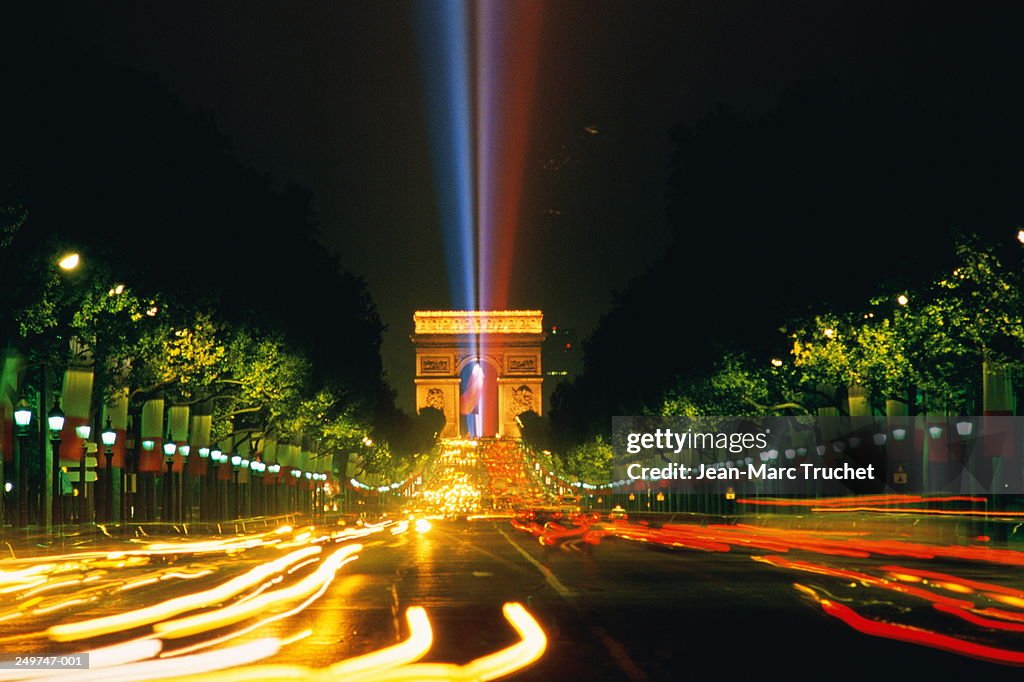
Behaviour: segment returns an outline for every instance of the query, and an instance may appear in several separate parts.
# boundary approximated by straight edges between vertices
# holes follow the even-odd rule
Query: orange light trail
[[[1024,652],[1005,649],[976,643],[966,640],[919,627],[874,620],[861,615],[851,608],[823,597],[814,590],[805,586],[798,586],[799,591],[814,597],[820,605],[825,613],[838,619],[859,632],[873,636],[916,644],[978,659],[1008,665],[1024,665]]]
[[[812,498],[808,499],[772,498],[740,498],[735,501],[740,504],[787,507],[854,507],[866,504],[890,504],[895,505],[922,502],[961,502],[982,503],[987,502],[987,498],[974,496],[960,496],[928,497],[916,495],[865,495],[846,498]]]
[[[982,516],[994,518],[1024,518],[1024,512],[1010,511],[947,510],[920,508],[890,507],[878,507],[860,506],[858,507],[844,507],[840,508],[828,507],[812,507],[811,512],[868,512],[898,514],[906,514],[910,513],[926,515],[951,516]]]
[[[314,680],[365,680],[403,682],[422,682],[428,680],[468,681],[491,680],[506,676],[523,669],[536,662],[547,649],[547,637],[539,624],[524,606],[518,603],[506,603],[503,607],[503,614],[519,636],[519,641],[497,652],[475,659],[464,665],[444,663],[415,663],[428,653],[433,643],[433,632],[426,611],[420,607],[410,607],[405,614],[410,633],[407,639],[394,646],[338,662],[323,668],[315,668],[299,665],[250,665],[208,674],[191,675],[179,678],[193,682],[254,682],[258,680],[280,680],[291,679]]]
[[[293,552],[276,560],[256,567],[211,589],[179,597],[136,610],[77,622],[55,625],[47,630],[47,636],[56,641],[70,641],[94,637],[150,624],[197,608],[220,603],[241,593],[282,571],[292,564],[322,551],[319,546],[310,546]]]

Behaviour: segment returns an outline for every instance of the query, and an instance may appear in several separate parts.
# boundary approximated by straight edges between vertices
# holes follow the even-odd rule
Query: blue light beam
[[[423,71],[424,91],[431,142],[432,164],[453,309],[473,310],[477,307],[476,252],[474,238],[474,196],[473,173],[470,14],[467,0],[417,0],[416,7],[418,44]]]

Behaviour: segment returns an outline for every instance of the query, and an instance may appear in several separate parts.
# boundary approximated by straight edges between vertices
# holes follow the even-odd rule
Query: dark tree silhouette
[[[345,270],[318,240],[319,229],[308,189],[292,186],[280,188],[268,177],[242,165],[208,113],[191,111],[180,104],[154,76],[109,64],[101,54],[43,32],[5,30],[6,40],[0,42],[0,77],[4,81],[5,105],[0,110],[0,206],[4,206],[0,238],[9,248],[0,249],[0,262],[10,311],[38,288],[36,264],[49,261],[60,248],[77,248],[92,267],[107,267],[132,286],[165,294],[169,301],[215,308],[226,320],[258,330],[283,330],[289,342],[310,356],[317,377],[370,414],[378,404],[390,405],[394,400],[383,379],[380,346],[384,328],[363,279]],[[14,235],[9,234],[20,210],[27,215]]]
[[[722,352],[731,348],[761,355],[786,352],[763,344],[781,341],[777,329],[789,316],[845,308],[872,295],[929,277],[952,261],[951,231],[964,228],[993,241],[1010,241],[1024,220],[1024,167],[1013,161],[1024,153],[1024,89],[1018,81],[978,93],[942,92],[927,99],[879,86],[851,96],[826,83],[804,83],[785,93],[774,113],[753,120],[723,106],[693,124],[676,127],[668,208],[673,240],[661,260],[622,290],[584,347],[584,373],[570,385],[561,385],[554,395],[551,419],[556,442],[577,442],[609,429],[614,414],[636,414],[658,406],[667,387],[705,375]]]

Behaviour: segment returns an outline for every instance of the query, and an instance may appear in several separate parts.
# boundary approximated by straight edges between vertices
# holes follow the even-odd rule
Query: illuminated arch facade
[[[542,382],[541,347],[544,337],[542,311],[419,311],[414,314],[414,334],[410,337],[416,351],[416,409],[430,406],[442,409],[446,420],[443,436],[520,436],[515,417],[528,409],[541,413]]]

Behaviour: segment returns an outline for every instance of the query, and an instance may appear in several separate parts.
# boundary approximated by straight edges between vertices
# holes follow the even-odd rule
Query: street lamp
[[[107,522],[112,521],[113,513],[113,471],[112,466],[113,450],[116,440],[117,433],[112,427],[110,418],[108,416],[105,428],[101,433],[101,441],[105,448],[104,454],[105,458],[104,499],[105,497],[103,519]]]
[[[233,495],[233,517],[237,519],[239,516],[239,506],[238,473],[243,459],[240,455],[234,454],[230,458],[232,469],[233,483],[232,487]]]
[[[189,443],[184,443],[178,447],[178,452],[181,456],[183,461],[183,469],[181,479],[181,489],[179,499],[181,510],[180,519],[186,523],[190,521],[189,483],[188,460],[191,450]]]
[[[278,490],[280,483],[279,473],[281,469],[280,465],[276,463],[273,463],[267,466],[267,471],[275,477],[272,482],[271,488],[270,513],[275,514],[279,513],[279,497]]]
[[[200,460],[200,470],[201,476],[199,488],[199,515],[200,521],[204,521],[209,520],[210,493],[209,466],[210,448],[206,447],[201,447],[197,449]]]
[[[16,426],[20,429],[25,429],[30,426],[32,415],[32,409],[23,397],[18,403],[14,412],[14,418]]]
[[[65,271],[71,271],[76,269],[79,265],[81,261],[79,253],[68,253],[58,261],[58,266]]]
[[[52,511],[54,524],[63,523],[63,509],[62,492],[60,482],[60,436],[65,420],[65,415],[59,404],[59,398],[55,398],[53,406],[47,416],[48,427],[50,431],[52,456],[52,488],[53,500]]]
[[[17,483],[18,489],[16,495],[18,507],[18,514],[16,522],[20,528],[27,527],[29,518],[28,501],[28,461],[26,449],[26,444],[31,434],[30,429],[32,417],[32,410],[27,401],[22,397],[15,408],[14,415],[18,440]]]
[[[218,522],[221,520],[220,499],[220,488],[218,471],[221,464],[226,460],[226,456],[218,449],[213,449],[210,453],[210,464],[212,468],[212,479],[211,483],[212,495],[212,504],[213,512],[211,520]]]
[[[171,512],[173,503],[173,466],[174,456],[177,450],[172,434],[169,433],[162,447],[165,458],[166,467],[165,480],[165,507],[164,520],[169,522],[174,520]]]
[[[263,480],[268,466],[261,460],[252,462],[252,467],[255,467],[254,471],[258,476],[253,482],[255,499],[254,503],[260,515],[266,515],[266,498],[267,492]]]
[[[86,461],[88,453],[88,446],[87,442],[91,434],[91,426],[88,424],[83,424],[75,427],[76,435],[82,439],[82,453],[79,463],[79,497],[76,505],[79,524],[83,523],[87,511],[86,506]]]
[[[291,512],[294,512],[298,511],[299,489],[299,482],[302,474],[300,470],[291,468],[290,473],[295,480],[290,487],[289,494],[289,507]]]

